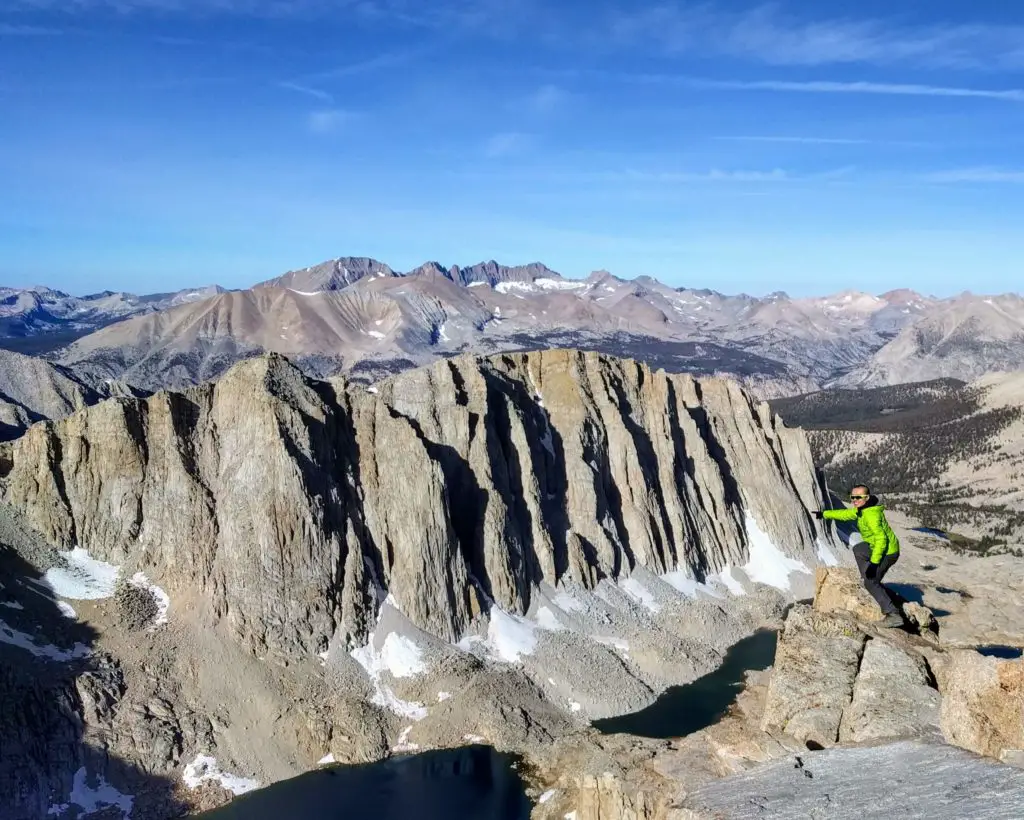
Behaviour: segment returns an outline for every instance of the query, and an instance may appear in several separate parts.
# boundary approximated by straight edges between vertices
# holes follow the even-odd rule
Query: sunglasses
[[[850,498],[852,500],[866,500],[870,497],[867,495],[851,495]]]

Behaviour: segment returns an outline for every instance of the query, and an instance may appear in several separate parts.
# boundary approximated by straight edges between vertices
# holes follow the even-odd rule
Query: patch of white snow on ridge
[[[380,331],[372,330],[371,331],[367,331],[367,335],[377,339],[385,339],[386,335]]]
[[[549,278],[539,278],[534,281],[534,286],[547,290],[575,290],[587,287],[586,283],[582,282],[565,281],[561,281]]]
[[[439,703],[443,702],[451,698],[451,694],[443,691],[442,692],[438,692],[437,697]]]
[[[741,582],[732,575],[732,567],[727,566],[716,576],[731,593],[736,596],[742,596],[746,594]]]
[[[506,613],[496,606],[491,606],[488,630],[488,641],[500,659],[509,663],[517,663],[522,656],[531,654],[536,647],[537,642],[536,627],[525,619]]]
[[[543,629],[550,631],[563,631],[565,628],[558,620],[554,613],[547,607],[541,607],[538,609],[536,619],[539,626]]]
[[[570,594],[561,590],[555,594],[553,598],[554,604],[559,608],[568,613],[584,611],[585,607],[580,601]]]
[[[378,388],[375,386],[370,386],[366,388],[366,393],[377,394],[378,392]]]
[[[24,606],[20,603],[16,601],[8,601],[6,602],[0,602],[0,606],[6,607],[15,610],[23,610]]]
[[[186,765],[182,777],[189,789],[194,790],[198,788],[205,782],[216,781],[226,790],[238,796],[254,790],[260,787],[260,783],[254,779],[250,779],[224,772],[220,769],[215,758],[206,755],[198,754],[193,762]]]
[[[96,776],[97,785],[93,788],[87,784],[88,774],[86,768],[82,766],[74,775],[71,793],[67,803],[51,806],[47,812],[48,816],[62,815],[74,806],[81,810],[81,816],[86,816],[97,812],[104,808],[115,807],[120,810],[124,820],[130,819],[135,797],[123,794],[109,784],[100,776]]]
[[[818,539],[817,546],[817,555],[820,561],[826,566],[833,567],[838,565],[838,560],[833,554],[827,545],[822,541]]]
[[[470,288],[483,286],[487,286],[490,284],[487,282],[475,281],[470,283],[466,286]]]
[[[532,292],[536,290],[533,284],[515,281],[499,282],[494,288],[497,292],[508,295],[513,290],[519,290],[528,292]]]
[[[84,548],[76,547],[68,553],[64,553],[67,567],[53,567],[44,574],[43,581],[53,592],[56,596],[73,600],[94,600],[107,598],[113,595],[120,567],[92,558]]]
[[[141,572],[137,572],[132,578],[130,582],[135,587],[149,591],[156,603],[157,607],[157,614],[149,629],[151,629],[167,623],[170,603],[170,599],[167,593],[160,587],[151,583],[145,574]]]
[[[545,804],[558,793],[556,789],[550,789],[545,792],[539,797],[538,802],[541,804]]]
[[[422,652],[419,646],[410,639],[393,631],[387,635],[379,656],[383,666],[396,678],[404,678],[413,677],[424,672],[426,668],[422,660]]]
[[[619,582],[619,586],[626,592],[629,597],[639,602],[652,613],[657,613],[662,608],[657,602],[653,594],[635,578],[630,577],[624,579]]]
[[[439,340],[444,341],[450,341],[450,340],[446,333],[445,327],[445,323],[442,323],[438,329],[439,336]]]
[[[329,753],[319,760],[317,765],[328,765],[336,763],[333,753]]]
[[[90,648],[77,642],[71,650],[65,650],[49,644],[37,644],[30,635],[15,629],[0,620],[0,642],[28,651],[33,656],[59,662],[65,662],[90,655]]]
[[[810,574],[809,568],[801,561],[787,557],[772,541],[768,534],[763,531],[753,517],[748,513],[746,517],[746,526],[749,548],[749,562],[743,567],[751,581],[769,585],[783,591],[788,591],[790,587],[789,575],[795,572]]]
[[[397,678],[411,677],[424,671],[421,652],[418,646],[409,639],[396,633],[389,633],[380,652],[375,650],[372,637],[367,646],[356,648],[350,652],[351,657],[359,663],[369,676],[374,690],[372,702],[397,714],[415,720],[421,720],[427,716],[427,710],[421,703],[402,700],[396,696],[381,679],[383,672],[387,671]]]
[[[699,593],[703,593],[711,597],[719,599],[725,598],[719,591],[714,589],[706,584],[689,577],[685,572],[677,570],[661,576],[664,581],[678,591],[691,598],[697,598]]]
[[[415,751],[421,747],[418,744],[409,742],[409,737],[413,728],[411,725],[403,729],[394,747],[390,751],[401,753]]]
[[[77,613],[71,605],[63,601],[57,601],[57,608],[64,617],[71,619],[77,619]]]
[[[314,296],[319,294],[321,292],[317,291],[310,292],[291,289],[289,288],[290,291],[299,295],[306,296]]]

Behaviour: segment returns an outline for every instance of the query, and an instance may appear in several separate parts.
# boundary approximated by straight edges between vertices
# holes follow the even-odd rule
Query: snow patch
[[[631,598],[642,604],[648,610],[653,613],[660,611],[661,607],[657,602],[653,594],[635,578],[631,577],[619,581],[619,585],[627,594]]]
[[[67,803],[51,806],[47,812],[48,816],[62,815],[73,806],[80,808],[82,816],[95,813],[104,808],[115,807],[120,810],[124,819],[130,818],[135,797],[123,794],[104,780],[101,776],[96,776],[97,785],[93,788],[87,784],[88,774],[86,768],[82,766],[74,775],[71,793]]]
[[[385,339],[386,335],[379,331],[374,330],[366,331],[366,334],[374,338],[379,339]]]
[[[570,701],[569,703],[570,711],[574,713],[578,713],[582,710],[582,706],[578,702]]]
[[[706,584],[689,577],[684,571],[674,571],[661,576],[664,581],[678,591],[691,598],[697,598],[699,593],[703,593],[711,597],[721,599],[725,597],[722,593]]]
[[[451,698],[451,693],[441,691],[437,694],[437,698],[439,703],[443,702]]]
[[[537,612],[537,623],[543,629],[550,631],[563,631],[565,628],[558,620],[554,613],[547,607],[540,607]]]
[[[742,596],[746,594],[741,582],[732,575],[732,567],[726,566],[717,577],[729,591],[732,594],[736,596]]]
[[[15,610],[23,610],[24,606],[20,603],[15,601],[8,601],[6,602],[0,602],[0,606],[6,607]]]
[[[113,595],[120,567],[91,557],[85,548],[76,547],[63,555],[68,566],[51,568],[43,575],[43,581],[52,591],[58,597],[74,600],[94,600],[107,598]]]
[[[820,561],[826,566],[833,567],[838,565],[838,560],[833,554],[827,545],[823,541],[819,540],[817,542],[817,555]]]
[[[145,574],[141,572],[137,572],[132,578],[130,582],[135,587],[148,591],[153,597],[157,606],[157,614],[149,628],[151,630],[159,626],[167,623],[170,603],[170,599],[167,593],[160,587],[151,583]]]
[[[467,287],[471,288],[476,287],[487,286],[490,284],[487,282],[476,281],[469,283]]]
[[[370,386],[366,388],[366,393],[377,394],[379,389],[375,386]]]
[[[37,644],[30,635],[15,629],[0,620],[0,642],[28,651],[33,656],[59,662],[64,662],[88,656],[91,652],[88,647],[78,642],[71,650],[65,650],[49,644]]]
[[[510,281],[506,282],[500,282],[493,288],[498,292],[506,295],[515,290],[519,290],[528,292],[532,292],[536,290],[533,284],[515,281]]]
[[[401,700],[391,690],[381,679],[383,672],[388,671],[396,678],[412,677],[424,671],[421,650],[414,642],[404,636],[392,632],[387,635],[380,651],[375,650],[372,637],[366,646],[353,649],[350,654],[363,668],[370,678],[374,691],[372,702],[397,714],[415,720],[426,718],[427,710],[421,703]]]
[[[485,743],[485,738],[481,736],[473,734],[467,734],[463,736],[463,740],[473,743]]]
[[[218,782],[221,787],[237,796],[254,790],[260,787],[260,783],[254,779],[249,779],[223,772],[219,767],[215,758],[207,755],[197,754],[196,758],[190,763],[185,766],[182,778],[188,788],[194,790],[198,788],[205,782],[214,781]]]
[[[762,530],[755,519],[748,513],[746,517],[746,529],[749,547],[749,560],[744,569],[751,580],[758,583],[766,584],[782,591],[788,591],[790,587],[789,577],[794,571],[810,575],[810,570],[803,562],[786,556],[772,541],[768,534]]]
[[[557,790],[551,789],[542,794],[539,798],[538,802],[541,804],[545,804],[557,794]]]
[[[439,336],[439,340],[444,341],[450,341],[450,340],[446,333],[445,329],[446,325],[443,322],[438,329]]]
[[[333,753],[329,753],[319,760],[317,765],[330,765],[336,763],[336,760]]]
[[[565,592],[557,592],[553,599],[554,604],[559,608],[568,613],[585,611],[584,605],[569,593]]]
[[[317,291],[310,292],[291,289],[289,288],[290,291],[299,295],[306,296],[314,296],[319,294],[321,292]]]
[[[546,290],[576,290],[588,287],[585,282],[571,282],[563,281],[547,278],[539,278],[533,281],[535,286]]]
[[[531,654],[537,645],[536,627],[525,619],[506,613],[496,606],[491,606],[488,630],[488,640],[500,659],[509,663],[517,663],[522,656]]]
[[[77,614],[74,608],[69,604],[63,601],[57,601],[57,607],[62,615],[70,619],[77,619]]]

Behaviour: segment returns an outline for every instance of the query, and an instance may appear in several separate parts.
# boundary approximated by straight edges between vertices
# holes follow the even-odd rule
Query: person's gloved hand
[[[823,520],[823,511],[821,510],[816,510],[812,511],[812,513],[815,518],[819,520]]]
[[[866,569],[865,573],[865,577],[869,579],[873,579],[876,577],[878,569],[878,565],[873,563],[869,563]]]

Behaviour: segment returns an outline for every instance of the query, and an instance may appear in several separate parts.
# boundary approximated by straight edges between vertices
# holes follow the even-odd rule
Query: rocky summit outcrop
[[[0,493],[48,539],[61,547],[83,546],[97,557],[146,572],[186,600],[193,600],[258,655],[320,652],[333,637],[352,647],[365,643],[384,594],[418,627],[445,640],[458,640],[471,620],[493,603],[512,613],[527,613],[536,584],[570,579],[589,588],[603,578],[623,579],[640,566],[658,574],[679,571],[698,580],[713,572],[744,566],[754,582],[778,573],[778,561],[813,563],[823,535],[805,511],[820,502],[804,434],[786,428],[733,383],[657,373],[638,363],[570,350],[483,358],[456,358],[394,377],[375,388],[312,381],[279,355],[241,362],[216,383],[144,399],[114,398],[57,422],[39,424],[0,451]]]

